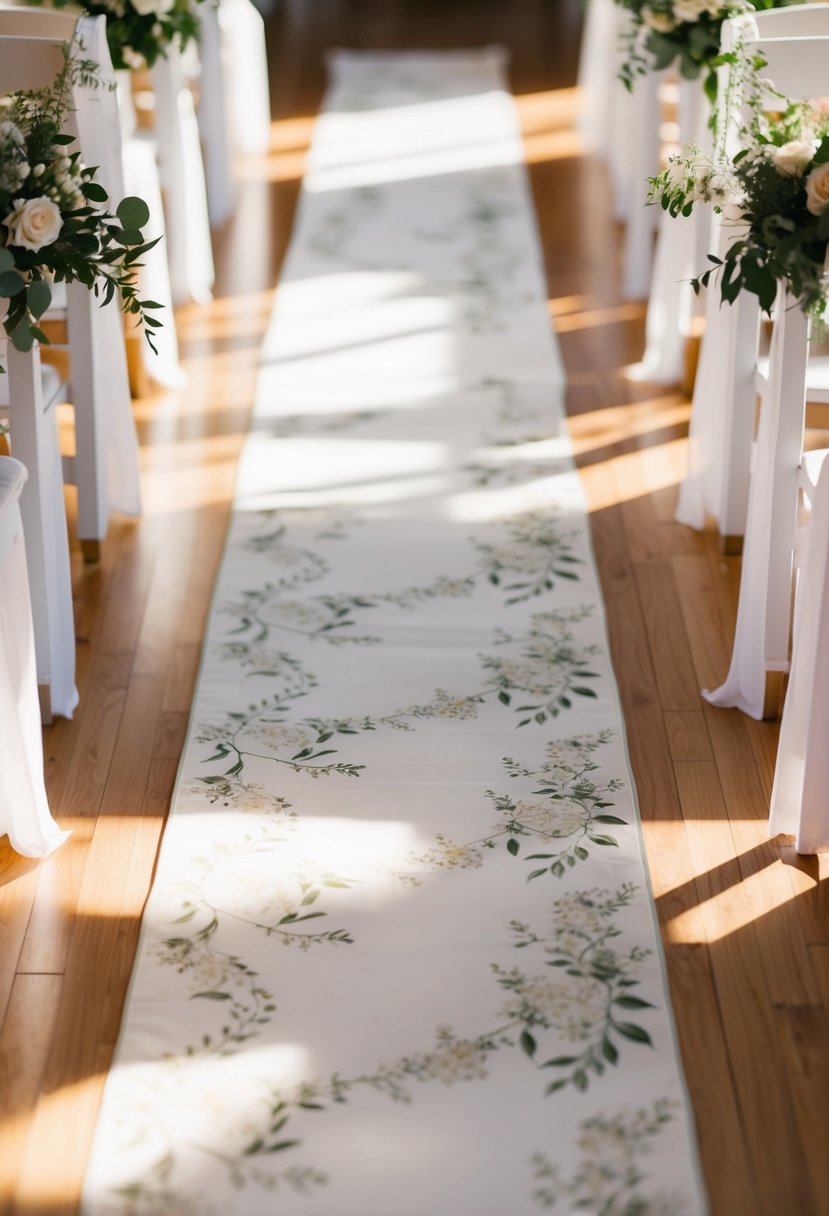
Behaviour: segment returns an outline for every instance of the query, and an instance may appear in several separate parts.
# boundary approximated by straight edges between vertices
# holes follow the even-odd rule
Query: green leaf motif
[[[652,1039],[648,1032],[643,1028],[637,1025],[630,1023],[615,1023],[615,1029],[621,1034],[632,1041],[652,1046]]]

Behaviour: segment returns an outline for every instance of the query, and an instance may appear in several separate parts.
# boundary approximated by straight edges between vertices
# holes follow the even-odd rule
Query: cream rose
[[[171,10],[174,6],[175,0],[131,0],[132,7],[142,16],[161,15],[165,14]]]
[[[674,14],[677,21],[690,23],[698,21],[701,15],[706,9],[706,5],[705,0],[674,0],[673,7]]]
[[[816,141],[807,139],[789,141],[771,151],[771,159],[779,174],[786,176],[801,176],[815,154],[816,148]]]
[[[809,174],[805,181],[807,196],[807,209],[812,215],[820,216],[829,202],[829,163],[825,163],[815,167]]]
[[[17,245],[33,251],[37,251],[56,240],[62,228],[62,220],[59,208],[52,200],[45,196],[26,200],[20,199],[12,203],[12,212],[3,222],[8,228],[7,245]]]
[[[646,24],[652,29],[661,33],[667,33],[672,31],[676,26],[676,21],[668,12],[646,8],[641,13]]]

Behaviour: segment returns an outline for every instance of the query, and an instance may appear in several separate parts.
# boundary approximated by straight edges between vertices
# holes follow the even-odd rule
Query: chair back
[[[47,9],[23,9],[0,4],[0,79],[5,92],[48,87],[62,67],[63,60],[60,45],[77,37],[82,55],[98,64],[99,85],[76,84],[73,89],[74,112],[67,117],[67,133],[77,136],[83,162],[98,167],[100,180],[109,193],[114,207],[124,195],[120,124],[114,74],[107,42],[105,17],[80,17]]]

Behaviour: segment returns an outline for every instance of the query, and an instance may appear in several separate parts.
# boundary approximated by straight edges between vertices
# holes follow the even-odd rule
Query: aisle
[[[342,56],[317,139],[268,345],[179,788],[147,914],[122,1039],[107,1091],[85,1192],[85,1212],[269,1213],[278,1210],[348,1216],[419,1216],[459,1211],[494,1216],[548,1209],[597,1211],[610,1196],[674,1214],[705,1210],[696,1188],[686,1108],[674,1047],[579,485],[562,432],[560,363],[550,340],[514,114],[501,88],[498,55]]]

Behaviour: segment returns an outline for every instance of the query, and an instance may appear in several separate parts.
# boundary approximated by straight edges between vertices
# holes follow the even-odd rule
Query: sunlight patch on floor
[[[785,874],[776,876],[784,878],[780,883],[773,883],[774,872],[783,870],[783,863],[777,860],[769,867],[744,879],[713,896],[700,902],[697,906],[669,920],[665,926],[668,941],[675,943],[703,942],[714,943],[760,920],[796,898],[796,894],[789,883]]]

